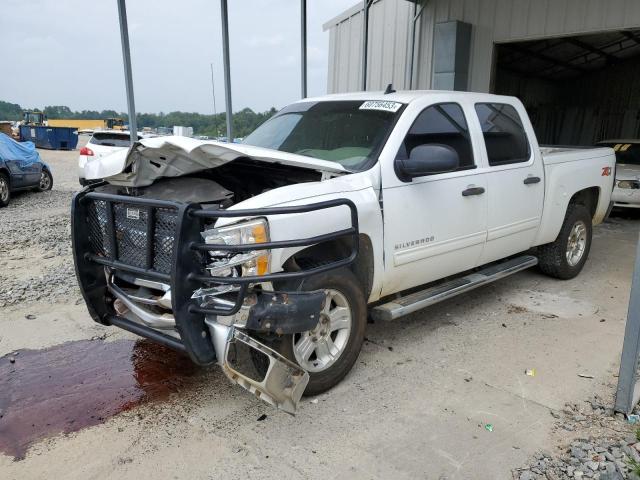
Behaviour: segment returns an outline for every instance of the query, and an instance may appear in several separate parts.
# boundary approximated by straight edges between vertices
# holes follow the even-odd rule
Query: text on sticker
[[[358,108],[361,110],[379,110],[393,112],[397,112],[402,105],[402,104],[398,102],[388,101],[366,101]]]

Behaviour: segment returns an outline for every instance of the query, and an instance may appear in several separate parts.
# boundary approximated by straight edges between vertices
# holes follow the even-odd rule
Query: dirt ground
[[[562,283],[531,270],[438,305],[396,323],[368,324],[367,339],[355,368],[340,385],[320,397],[304,399],[297,417],[278,412],[230,383],[217,368],[174,370],[169,377],[146,365],[170,369],[167,353],[153,356],[152,348],[125,332],[97,325],[90,319],[75,287],[70,252],[68,211],[72,193],[79,188],[76,175],[77,152],[40,151],[53,170],[54,188],[51,193],[22,193],[0,217],[0,479],[60,478],[73,479],[100,478],[212,478],[284,478],[505,479],[540,450],[552,452],[579,433],[557,428],[557,416],[568,403],[580,404],[596,395],[610,399],[615,390],[640,219],[618,215],[596,229],[590,259],[579,278]],[[526,369],[535,369],[535,376],[525,375]]]

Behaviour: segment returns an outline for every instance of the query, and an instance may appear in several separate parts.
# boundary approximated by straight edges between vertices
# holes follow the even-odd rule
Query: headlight
[[[631,180],[622,180],[617,182],[617,186],[622,189],[640,189],[640,183],[639,181]]]
[[[212,260],[208,267],[212,276],[234,276],[236,266],[241,268],[243,276],[263,275],[269,272],[270,251],[266,250],[259,250],[236,253],[221,250],[209,252]],[[264,219],[258,219],[204,231],[202,235],[206,244],[246,245],[250,244],[265,243],[269,241],[268,222]]]

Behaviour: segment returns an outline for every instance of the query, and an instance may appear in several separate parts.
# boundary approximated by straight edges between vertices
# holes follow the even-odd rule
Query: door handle
[[[483,194],[486,190],[482,187],[470,187],[462,191],[462,196],[466,196],[479,195]]]
[[[525,178],[523,183],[526,185],[539,183],[541,180],[539,177],[535,176],[530,176],[526,178]]]

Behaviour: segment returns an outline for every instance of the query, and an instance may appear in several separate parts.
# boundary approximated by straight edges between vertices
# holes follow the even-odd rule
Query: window
[[[520,118],[514,107],[506,104],[485,103],[476,104],[475,108],[481,125],[490,166],[497,166],[516,163],[527,162],[531,154],[529,143]]]
[[[398,154],[402,158],[408,158],[415,147],[428,144],[444,144],[454,149],[458,154],[460,163],[458,170],[475,168],[471,143],[467,125],[462,108],[458,105],[450,102],[431,106],[422,111],[414,122],[408,133]]]
[[[95,132],[89,142],[89,143],[103,146],[120,147],[130,147],[130,135],[127,133],[122,134],[116,133],[101,133]],[[142,139],[139,135],[138,140]]]

